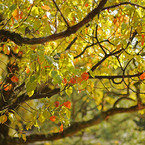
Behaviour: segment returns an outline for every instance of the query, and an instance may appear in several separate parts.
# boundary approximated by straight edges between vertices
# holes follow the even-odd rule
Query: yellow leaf
[[[22,138],[26,143],[26,134],[22,134]]]

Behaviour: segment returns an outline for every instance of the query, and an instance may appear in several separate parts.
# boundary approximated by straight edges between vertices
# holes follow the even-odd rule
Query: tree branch
[[[110,53],[105,55],[101,61],[100,61],[95,65],[91,68],[91,71],[93,71],[102,63],[110,56],[115,55],[122,52],[123,49],[121,49],[115,52],[110,52]]]
[[[47,135],[41,134],[34,134],[27,136],[27,141],[25,143],[16,137],[12,138],[6,138],[8,139],[3,141],[9,145],[14,145],[19,143],[20,142],[22,143],[23,142],[23,145],[25,145],[29,143],[33,143],[39,141],[50,141],[57,140],[74,135],[75,134],[81,130],[98,124],[107,119],[107,118],[119,113],[128,113],[135,112],[140,110],[145,109],[145,104],[143,104],[140,106],[136,105],[129,108],[112,108],[105,112],[103,112],[96,116],[94,118],[87,121],[73,123],[71,126],[66,129],[61,133],[45,134]]]
[[[13,32],[12,32],[5,30],[0,30],[0,42],[1,42],[8,40],[8,39],[12,41],[18,45],[27,44],[32,44],[30,45],[37,44],[42,44],[46,42],[52,41],[66,37],[71,35],[72,34],[76,33],[79,29],[85,25],[90,21],[98,14],[99,14],[102,9],[106,3],[108,1],[106,0],[101,0],[101,1],[98,6],[89,13],[88,14],[84,19],[75,25],[71,27],[68,27],[67,30],[64,31],[56,34],[53,34],[49,36],[37,38],[32,38],[32,39],[24,37],[23,38],[20,34]]]
[[[75,25],[62,32],[55,34],[53,34],[49,36],[37,38],[32,38],[32,39],[24,37],[23,38],[20,34],[13,32],[12,32],[5,30],[0,30],[0,42],[1,42],[5,41],[9,39],[18,45],[27,44],[32,44],[30,45],[37,44],[42,44],[46,42],[52,41],[66,37],[71,35],[72,34],[76,33],[79,29],[93,19],[96,15],[100,13],[100,11],[106,10],[107,9],[114,8],[119,6],[128,4],[131,5],[143,8],[144,10],[145,8],[145,7],[144,7],[140,5],[129,2],[124,2],[114,5],[106,7],[103,6],[106,4],[107,0],[102,0],[96,8],[94,9],[89,13],[88,14],[84,19]]]
[[[85,53],[86,49],[93,46],[98,44],[98,42],[94,43],[90,45],[87,45],[81,53],[74,57],[74,59],[78,58]],[[108,42],[109,44],[109,41],[108,40],[104,40],[99,42],[100,44],[104,42]]]
[[[65,50],[65,51],[70,50],[71,46],[74,44],[77,39],[77,37],[75,37],[70,43]]]
[[[98,79],[109,79],[113,80],[113,79],[126,78],[138,77],[143,73],[136,73],[138,74],[128,75],[118,75],[114,76],[116,75],[112,76],[111,75],[109,76],[96,76],[93,78]],[[91,77],[90,75],[89,78],[93,79],[92,75]]]
[[[0,111],[1,111],[7,108],[10,109],[14,109],[15,108],[20,104],[26,101],[36,99],[47,98],[45,97],[49,98],[56,94],[57,94],[61,91],[60,90],[58,87],[57,89],[55,89],[48,93],[39,94],[35,94],[30,97],[24,93],[25,94],[23,94],[19,97],[17,99],[13,104],[8,105],[4,106],[1,108],[0,107]]]
[[[129,100],[135,102],[136,102],[134,99],[126,97],[120,97],[120,98],[116,100],[113,106],[113,108],[116,108],[117,105],[120,101],[125,100]]]
[[[61,15],[67,26],[68,28],[69,26],[69,25],[67,21],[63,15],[55,1],[56,0],[52,0],[57,9]]]
[[[138,7],[145,9],[145,7],[134,3],[128,2],[122,2],[120,3],[106,7],[103,8],[102,11],[108,9],[114,8],[122,5],[129,5],[127,4]]]

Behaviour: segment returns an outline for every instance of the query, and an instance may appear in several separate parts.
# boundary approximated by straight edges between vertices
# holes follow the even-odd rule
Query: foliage
[[[123,144],[128,145],[133,144],[131,145],[140,144],[144,144],[145,139],[144,138],[145,130],[141,128],[143,127],[137,125],[135,122],[136,119],[139,123],[140,119],[138,118],[142,118],[144,121],[144,116],[135,114],[134,112],[133,114],[121,114],[113,116],[113,117],[105,122],[103,122],[100,124],[96,126],[91,127],[80,133],[76,135],[71,138],[67,138],[56,141],[50,142],[45,143],[45,145],[56,145],[61,144],[68,145],[66,144],[75,145],[75,144],[78,145],[82,144],[85,145],[96,145],[94,144],[101,145],[121,145]]]
[[[43,141],[56,140],[76,134],[84,129],[98,124],[116,114],[123,113],[129,113],[139,111],[143,114],[145,106],[145,87],[144,83],[145,75],[144,57],[145,53],[144,46],[145,19],[144,14],[145,6],[145,2],[138,0],[124,1],[126,0],[84,0],[75,1],[65,0],[52,0],[48,2],[47,0],[15,0],[11,1],[7,0],[1,0],[0,5],[0,75],[1,96],[0,101],[0,136],[1,144],[15,144],[19,142],[25,144],[37,141]],[[43,126],[48,126],[47,131],[42,134],[35,134],[33,131],[35,126],[41,133]]]

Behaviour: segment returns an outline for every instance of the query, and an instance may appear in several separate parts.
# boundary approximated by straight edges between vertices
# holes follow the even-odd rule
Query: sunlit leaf
[[[50,9],[50,7],[46,5],[42,6],[41,7],[41,8],[47,11],[51,10]]]
[[[71,86],[65,90],[66,94],[69,96],[72,94],[73,90]]]

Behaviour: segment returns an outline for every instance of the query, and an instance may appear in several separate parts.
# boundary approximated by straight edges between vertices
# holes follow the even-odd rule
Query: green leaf
[[[49,64],[52,64],[53,62],[52,58],[46,55],[44,55],[45,58]]]
[[[52,70],[51,75],[53,78],[57,76],[58,75],[57,71],[53,71]]]
[[[3,114],[9,109],[2,109],[4,110],[0,111],[1,114]]]
[[[61,84],[62,83],[62,79],[60,75],[58,75],[54,78],[57,80],[58,84]]]
[[[37,82],[36,81],[30,82],[29,80],[28,83],[26,85],[26,89],[29,96],[30,98],[34,93],[35,88],[36,90]]]
[[[16,9],[17,7],[18,6],[14,4],[9,8],[10,10],[11,11],[12,11]]]
[[[82,84],[82,89],[86,88],[88,84],[88,82],[87,81],[83,81]]]
[[[33,76],[30,77],[30,82],[33,83],[34,82],[36,78],[34,74]]]

